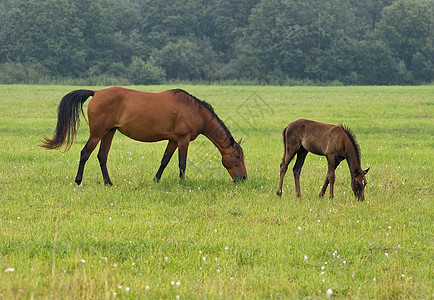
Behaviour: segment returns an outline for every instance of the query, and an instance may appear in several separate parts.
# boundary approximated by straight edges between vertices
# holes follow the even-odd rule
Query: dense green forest
[[[434,76],[434,0],[213,0],[15,0],[0,0],[0,83],[41,83],[80,79],[87,83],[154,84],[171,81],[236,82],[252,82],[260,84],[287,84],[295,82],[384,85],[433,83]]]

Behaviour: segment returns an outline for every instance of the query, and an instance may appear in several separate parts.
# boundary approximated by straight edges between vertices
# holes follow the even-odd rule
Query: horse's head
[[[370,168],[366,169],[367,170],[357,169],[352,175],[352,179],[351,183],[354,194],[357,198],[358,200],[363,201],[364,199],[364,189],[367,183],[365,175],[367,174]]]
[[[245,180],[247,177],[247,173],[244,160],[244,154],[242,149],[240,145],[241,143],[241,139],[237,144],[235,141],[234,145],[226,149],[225,153],[222,154],[222,162],[223,166],[227,169],[234,182],[240,180]]]

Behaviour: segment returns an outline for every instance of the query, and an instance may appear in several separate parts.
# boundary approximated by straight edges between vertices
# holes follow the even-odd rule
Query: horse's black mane
[[[174,89],[173,91],[175,94],[180,93],[182,93],[190,99],[191,99],[196,103],[204,107],[212,114],[212,118],[216,118],[216,119],[219,123],[223,129],[229,139],[231,147],[235,142],[235,141],[232,135],[229,130],[224,123],[217,115],[214,110],[214,109],[211,104],[210,104],[205,101],[201,100],[182,89]]]
[[[355,135],[353,131],[348,127],[342,124],[338,125],[342,128],[349,138],[354,147],[356,154],[357,160],[359,163],[360,165],[361,159],[360,161],[361,152],[360,147],[358,143]]]

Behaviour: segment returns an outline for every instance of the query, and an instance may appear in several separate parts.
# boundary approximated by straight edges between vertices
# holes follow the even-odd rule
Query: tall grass
[[[52,135],[56,122],[56,110],[61,97],[77,87],[71,86],[0,86],[0,255],[0,298],[106,298],[167,298],[172,299],[225,298],[320,298],[390,299],[403,298],[428,299],[434,297],[432,264],[433,250],[433,136],[434,90],[433,86],[407,87],[344,87],[164,86],[137,86],[133,88],[151,91],[180,87],[213,105],[220,118],[225,121],[235,138],[242,138],[249,178],[245,183],[234,184],[221,164],[219,152],[206,138],[200,137],[190,144],[185,181],[179,182],[176,156],[172,160],[158,185],[152,181],[167,143],[138,143],[116,133],[109,157],[108,166],[114,187],[104,187],[95,153],[90,157],[84,172],[83,187],[78,188],[74,182],[80,152],[88,137],[88,127],[83,121],[74,145],[68,153],[46,151],[37,146],[42,135]],[[335,199],[318,198],[327,167],[325,159],[309,153],[301,177],[302,199],[296,199],[291,171],[286,175],[283,198],[276,198],[279,166],[283,154],[282,131],[287,124],[300,117],[349,126],[356,133],[362,150],[362,168],[371,167],[364,202],[357,202],[351,192],[349,169],[344,161],[336,172]]]

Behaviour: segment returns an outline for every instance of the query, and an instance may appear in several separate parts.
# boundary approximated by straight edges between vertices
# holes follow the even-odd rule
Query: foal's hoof
[[[281,197],[282,193],[281,189],[280,191],[279,189],[276,194],[277,194],[278,197]]]
[[[154,176],[153,180],[156,184],[157,183],[161,180],[159,178],[155,177]]]

